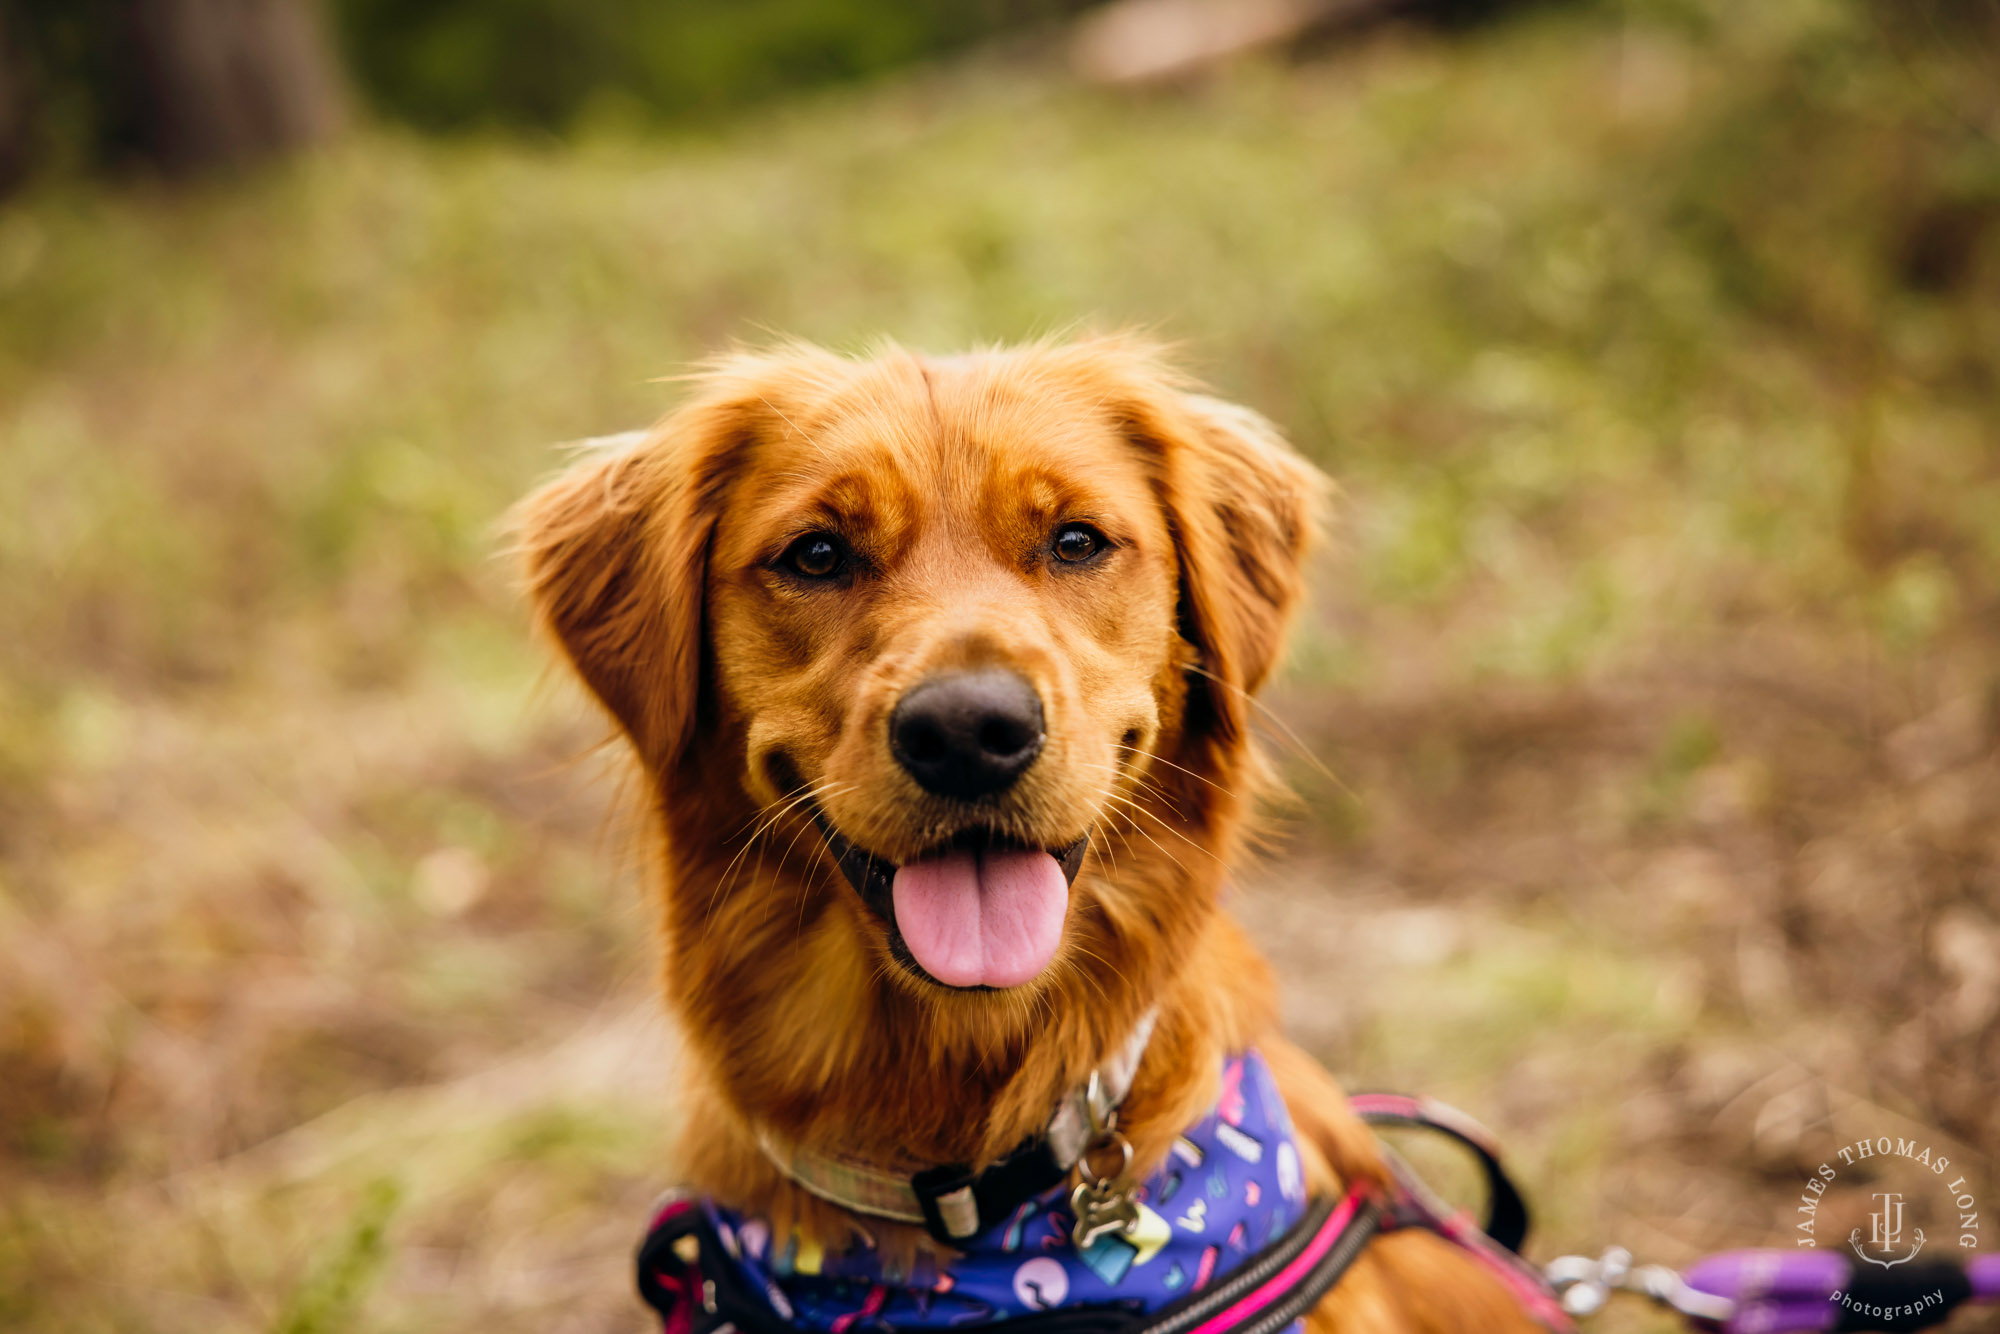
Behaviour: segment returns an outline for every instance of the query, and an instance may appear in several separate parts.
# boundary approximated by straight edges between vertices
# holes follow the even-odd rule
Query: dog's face
[[[1244,702],[1268,669],[1294,598],[1317,477],[1251,414],[1184,392],[1142,347],[1105,340],[934,361],[898,353],[859,363],[803,348],[721,362],[700,396],[631,449],[584,463],[529,502],[523,517],[531,580],[544,619],[581,675],[629,734],[654,784],[669,835],[669,924],[754,972],[787,930],[812,931],[817,964],[846,949],[874,985],[939,1004],[975,1004],[989,991],[1058,991],[1066,977],[1143,986],[1164,940],[1211,902],[1244,769]]]
[[[722,504],[710,553],[708,604],[717,696],[742,727],[744,782],[769,807],[799,794],[864,906],[877,917],[895,963],[919,979],[958,988],[1029,984],[1057,954],[1071,885],[1111,804],[1129,796],[1192,654],[1177,630],[1175,546],[1142,457],[1107,420],[1041,383],[1014,383],[976,360],[919,367],[903,361],[857,377],[792,419],[797,431],[748,453]]]

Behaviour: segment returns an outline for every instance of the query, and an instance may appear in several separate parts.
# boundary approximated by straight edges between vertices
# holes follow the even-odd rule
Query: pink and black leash
[[[1597,1258],[1564,1255],[1533,1274],[1532,1290],[1520,1293],[1525,1307],[1549,1324],[1541,1304],[1553,1295],[1564,1315],[1581,1319],[1601,1309],[1614,1291],[1634,1292],[1680,1314],[1693,1328],[1727,1334],[1822,1334],[1839,1331],[1902,1331],[1935,1328],[1963,1306],[2000,1302],[2000,1256],[1976,1257],[1963,1264],[1947,1261],[1913,1263],[1880,1270],[1855,1265],[1836,1251],[1748,1249],[1717,1254],[1679,1271],[1660,1265],[1635,1265],[1629,1252],[1613,1246]],[[1472,1150],[1487,1173],[1493,1213],[1483,1237],[1463,1214],[1453,1212],[1392,1154],[1389,1159],[1405,1196],[1436,1216],[1428,1225],[1493,1261],[1495,1236],[1515,1251],[1527,1228],[1526,1206],[1500,1166],[1498,1148],[1491,1134],[1461,1111],[1433,1100],[1386,1094],[1364,1094],[1351,1099],[1363,1119],[1374,1125],[1409,1127],[1444,1133]],[[1508,1254],[1507,1277],[1518,1279],[1529,1267]]]

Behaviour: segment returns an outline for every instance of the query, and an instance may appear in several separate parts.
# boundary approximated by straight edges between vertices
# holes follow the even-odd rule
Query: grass
[[[1828,1142],[1892,1124],[1955,1140],[1996,1192],[2000,883],[1994,731],[2000,664],[2000,163],[1977,43],[1948,44],[1836,0],[1554,9],[1449,41],[1407,32],[1171,93],[1107,95],[1032,68],[978,62],[799,105],[700,136],[437,146],[376,132],[278,173],[189,193],[51,185],[0,210],[0,858],[0,1326],[28,1329],[637,1329],[625,1257],[666,1168],[673,1048],[647,1009],[648,925],[585,712],[539,680],[494,529],[507,504],[560,461],[550,442],[633,427],[673,402],[659,378],[725,340],[779,330],[853,347],[880,333],[939,350],[1088,323],[1154,325],[1225,391],[1270,413],[1344,484],[1343,514],[1274,712],[1325,767],[1279,740],[1301,794],[1290,855],[1249,876],[1237,905],[1281,965],[1289,1024],[1353,1085],[1423,1088],[1460,1101],[1501,1128],[1545,1212],[1545,1251],[1621,1240],[1658,1259],[1785,1237],[1792,1184]]]

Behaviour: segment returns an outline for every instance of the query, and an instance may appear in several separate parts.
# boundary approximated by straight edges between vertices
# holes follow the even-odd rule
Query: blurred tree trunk
[[[132,82],[124,92],[128,146],[141,157],[176,175],[258,161],[327,139],[346,119],[343,90],[317,9],[309,0],[126,0],[123,39]]]
[[[27,173],[32,154],[30,111],[31,106],[26,65],[17,24],[4,8],[0,8],[0,195],[4,195]]]

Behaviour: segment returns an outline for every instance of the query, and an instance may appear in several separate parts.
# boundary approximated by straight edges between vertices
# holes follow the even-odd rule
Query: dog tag
[[[1072,1244],[1080,1251],[1087,1249],[1103,1236],[1116,1235],[1128,1239],[1140,1220],[1139,1207],[1130,1195],[1109,1181],[1078,1183],[1072,1193],[1071,1202],[1076,1221]]]
[[[1133,1158],[1132,1144],[1117,1130],[1117,1112],[1102,1095],[1099,1074],[1090,1074],[1085,1100],[1093,1135],[1075,1164],[1081,1179],[1070,1196],[1076,1220],[1072,1241],[1080,1253],[1105,1236],[1116,1235],[1129,1241],[1140,1220],[1140,1210],[1126,1181]],[[1116,1150],[1120,1160],[1115,1171],[1099,1174],[1091,1156],[1106,1150]]]

